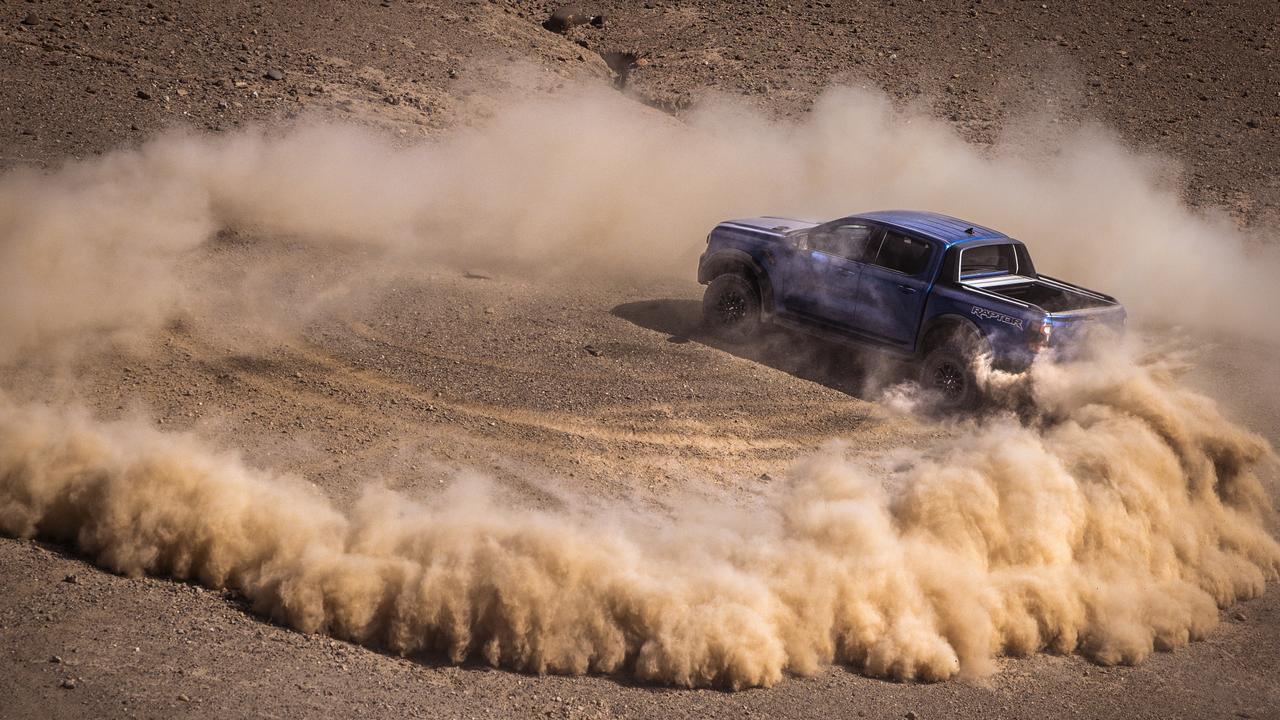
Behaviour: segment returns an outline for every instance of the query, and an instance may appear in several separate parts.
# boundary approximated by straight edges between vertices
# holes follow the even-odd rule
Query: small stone
[[[905,720],[917,720],[917,714],[913,711],[907,711],[904,715]]]
[[[147,91],[143,89],[139,89],[136,93],[136,97],[143,100],[148,100],[152,98],[151,94]]]
[[[180,702],[186,703],[190,703],[191,699],[188,695],[184,694],[180,694],[177,698]]]
[[[1248,128],[1255,129],[1260,127],[1261,123],[1256,119],[1250,119],[1245,123]]]
[[[28,13],[20,22],[21,25],[32,27],[40,24],[40,19],[33,13]]]
[[[49,658],[48,662],[52,664],[59,664],[63,663],[63,659],[58,655],[54,655]]]
[[[284,75],[282,71],[276,68],[270,68],[265,71],[264,76],[267,79],[275,81],[283,80]]]
[[[586,353],[594,357],[600,357],[603,353],[598,349],[591,345],[586,345],[583,349]]]
[[[1231,617],[1235,620],[1239,622],[1245,622],[1247,619],[1247,615],[1242,611],[1238,610],[1233,613]]]
[[[492,307],[485,307],[484,309],[484,313],[492,315],[496,312],[494,308]]]
[[[472,279],[485,280],[492,279],[491,275],[483,271],[475,270],[465,270],[462,276],[467,279]]]
[[[586,12],[578,6],[562,6],[555,10],[549,18],[543,23],[543,27],[551,32],[563,33],[572,27],[590,23],[594,24],[598,17],[601,26],[604,22],[603,16]]]
[[[78,584],[79,580],[77,574],[68,574],[64,577],[63,582],[71,584]]]
[[[60,686],[65,689],[75,689],[78,685],[77,681],[73,678],[64,678],[61,683]]]

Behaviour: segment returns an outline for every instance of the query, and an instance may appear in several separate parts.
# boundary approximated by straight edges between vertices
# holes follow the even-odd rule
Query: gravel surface
[[[986,145],[1040,114],[1066,125],[1092,121],[1185,168],[1180,189],[1191,204],[1224,209],[1241,227],[1268,228],[1280,217],[1280,19],[1273,2],[1198,3],[1086,2],[605,2],[582,6],[588,21],[552,31],[542,25],[560,5],[536,2],[199,2],[43,1],[0,5],[0,167],[44,167],[133,145],[167,127],[215,133],[312,114],[342,118],[416,141],[482,116],[505,88],[553,87],[569,79],[613,84],[636,99],[681,117],[710,93],[741,95],[774,116],[799,116],[833,81],[869,85],[948,120],[970,141]],[[690,280],[603,275],[588,283],[523,278],[496,268],[410,270],[371,297],[289,336],[237,345],[203,328],[176,324],[145,341],[144,352],[96,354],[57,368],[22,363],[0,370],[0,384],[18,398],[73,397],[103,417],[139,415],[167,428],[193,429],[261,465],[303,477],[344,505],[372,480],[427,498],[462,468],[484,470],[513,502],[554,507],[563,490],[662,506],[675,492],[751,494],[803,455],[834,439],[865,456],[947,435],[949,428],[893,412],[873,398],[906,370],[874,358],[843,360],[831,349],[778,332],[760,349],[728,348],[698,333],[700,287]],[[0,717],[665,717],[1145,717],[1280,718],[1280,592],[1228,609],[1210,638],[1134,667],[1102,668],[1073,655],[1004,659],[991,678],[928,684],[882,682],[840,668],[743,693],[638,686],[624,677],[536,677],[428,657],[406,659],[265,623],[235,595],[162,579],[127,579],[102,572],[55,545],[2,538],[0,547]],[[1244,423],[1280,444],[1274,350],[1227,340],[1207,349],[1189,381],[1212,392]],[[342,271],[342,253],[305,255],[274,239],[210,250],[203,266],[235,274],[280,257],[297,266],[299,278]]]

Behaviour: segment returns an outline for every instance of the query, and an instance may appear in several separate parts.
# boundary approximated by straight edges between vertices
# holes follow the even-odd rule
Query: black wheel
[[[974,409],[978,404],[981,396],[973,366],[974,356],[953,344],[945,343],[936,347],[927,354],[922,364],[919,381],[924,390],[932,396],[939,409],[946,411],[960,411]]]
[[[740,275],[724,274],[713,279],[705,292],[703,302],[703,320],[705,328],[718,337],[735,342],[745,341],[757,332],[761,319],[761,304],[759,292],[752,282]]]

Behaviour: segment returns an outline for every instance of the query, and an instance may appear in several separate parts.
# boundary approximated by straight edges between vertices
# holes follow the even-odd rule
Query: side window
[[[895,232],[887,231],[874,264],[909,275],[917,275],[927,267],[932,253],[931,245],[925,241]]]
[[[826,228],[822,228],[810,235],[809,242],[810,249],[851,260],[862,262],[867,260],[868,248],[873,234],[871,226],[863,224],[847,224]]]

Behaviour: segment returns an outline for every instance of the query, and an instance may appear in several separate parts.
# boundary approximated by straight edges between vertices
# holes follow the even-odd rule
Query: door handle
[[[900,292],[907,295],[914,294],[918,291],[915,288],[905,285],[900,284],[896,286]]]

